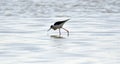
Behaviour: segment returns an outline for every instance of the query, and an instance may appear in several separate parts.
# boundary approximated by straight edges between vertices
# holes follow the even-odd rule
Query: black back
[[[68,20],[59,21],[54,24],[55,25],[60,25],[60,24],[64,23],[70,19],[66,19]]]

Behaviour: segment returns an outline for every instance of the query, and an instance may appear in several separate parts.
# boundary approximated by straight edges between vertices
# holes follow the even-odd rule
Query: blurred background
[[[3,17],[11,17],[28,18],[43,18],[60,17],[70,17],[74,18],[84,16],[90,16],[102,14],[119,14],[120,10],[120,1],[118,0],[70,0],[66,1],[62,0],[58,1],[59,0],[50,0],[52,1],[46,0],[0,0],[0,16]]]

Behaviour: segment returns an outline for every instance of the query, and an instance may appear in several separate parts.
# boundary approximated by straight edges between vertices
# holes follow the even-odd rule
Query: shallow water
[[[0,0],[0,64],[120,64],[120,18],[120,0]],[[52,31],[47,32],[47,31],[52,24],[57,21],[62,20],[68,19],[69,17],[70,19],[71,20],[65,23],[64,28],[68,29],[70,32],[69,38],[64,30],[62,30],[62,35],[61,37],[57,37],[58,35],[58,31],[50,30]]]
[[[118,16],[109,16],[108,18],[96,17],[89,17],[75,18],[71,18],[71,20],[66,23],[65,23],[64,27],[70,31],[70,36],[68,37],[66,32],[63,29],[62,32],[62,38],[50,37],[53,35],[58,35],[58,31],[54,31],[52,30],[48,32],[47,31],[47,30],[51,24],[52,24],[58,20],[62,20],[64,19],[48,18],[49,19],[44,18],[18,19],[0,19],[0,63],[3,64],[62,64],[60,63],[65,64],[119,64],[120,62],[120,39],[120,31],[119,26],[120,28],[120,23],[118,17]]]

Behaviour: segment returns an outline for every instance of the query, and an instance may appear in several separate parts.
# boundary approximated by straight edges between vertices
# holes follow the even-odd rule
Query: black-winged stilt
[[[61,28],[65,30],[66,32],[67,30],[67,34],[69,37],[69,31],[67,29],[63,28],[64,23],[69,20],[71,19],[65,19],[67,20],[59,21],[55,22],[53,26],[52,24],[50,27],[50,29],[48,29],[48,31],[52,29],[55,30],[59,29],[59,37],[61,34],[60,28],[61,30]]]

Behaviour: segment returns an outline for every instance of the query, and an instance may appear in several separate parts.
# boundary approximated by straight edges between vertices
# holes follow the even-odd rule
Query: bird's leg
[[[59,36],[61,36],[61,32],[59,27]]]
[[[67,29],[63,28],[61,29],[65,29],[63,30],[67,31],[67,35],[69,36],[69,31]]]

